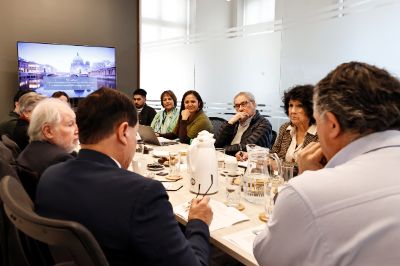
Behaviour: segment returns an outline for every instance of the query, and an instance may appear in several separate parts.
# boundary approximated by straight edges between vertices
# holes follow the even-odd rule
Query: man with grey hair
[[[272,147],[272,127],[268,120],[262,116],[256,108],[257,106],[254,96],[249,92],[239,92],[234,98],[234,107],[236,111],[235,115],[222,125],[220,130],[217,135],[215,146],[219,148],[225,148],[226,153],[232,155],[246,151],[246,144],[256,144],[263,147]]]
[[[30,143],[21,153],[17,159],[17,169],[20,179],[31,198],[34,199],[37,183],[44,170],[51,165],[74,158],[71,154],[78,145],[78,130],[75,118],[75,114],[69,105],[64,101],[54,98],[49,98],[40,102],[33,111],[31,117],[28,132]]]
[[[398,265],[400,261],[398,246],[400,235],[400,112],[400,82],[385,70],[363,63],[351,62],[340,65],[317,84],[314,93],[314,116],[316,120],[320,143],[314,143],[306,147],[299,156],[299,168],[302,174],[290,181],[288,185],[281,190],[274,209],[266,228],[254,241],[254,254],[260,265]],[[321,162],[324,157],[329,161],[324,168]]]
[[[29,138],[27,134],[27,131],[29,124],[31,113],[38,103],[46,97],[36,93],[37,92],[29,92],[20,97],[19,104],[20,117],[17,121],[11,137],[18,145],[21,150],[22,150],[27,146],[29,142]]]

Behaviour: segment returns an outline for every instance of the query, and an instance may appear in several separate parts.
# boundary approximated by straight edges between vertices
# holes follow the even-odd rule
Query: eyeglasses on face
[[[243,101],[243,102],[236,104],[233,105],[233,106],[237,111],[240,107],[244,108],[247,107],[250,102],[251,101]]]

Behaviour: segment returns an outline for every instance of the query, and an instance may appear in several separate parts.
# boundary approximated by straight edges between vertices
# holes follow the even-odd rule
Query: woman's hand
[[[182,120],[188,120],[188,119],[190,115],[190,113],[188,109],[183,109],[185,110],[182,110],[181,114]]]

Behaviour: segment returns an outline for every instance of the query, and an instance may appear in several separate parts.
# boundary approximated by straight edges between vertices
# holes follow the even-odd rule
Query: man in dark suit
[[[212,219],[212,212],[208,203],[210,198],[193,199],[186,228],[186,238],[179,227],[164,187],[159,181],[152,180],[126,170],[131,162],[136,148],[137,120],[137,112],[130,99],[120,92],[110,89],[102,88],[81,101],[77,113],[77,119],[81,149],[77,158],[49,167],[41,177],[36,194],[36,211],[41,215],[54,218],[73,220],[85,225],[94,235],[105,253],[110,265],[209,265],[209,225]]]
[[[156,114],[156,113],[155,109],[151,107],[146,104],[146,99],[147,93],[144,89],[138,88],[133,93],[133,101],[137,110],[139,114],[139,124],[144,125],[150,126],[153,119]]]
[[[22,183],[30,196],[34,200],[38,180],[46,168],[54,164],[74,158],[72,154],[78,143],[78,128],[76,124],[75,114],[68,104],[58,99],[50,98],[41,101],[34,109],[31,116],[28,131],[30,142],[26,148],[21,152],[16,161],[17,171]]]
[[[14,108],[13,110],[9,112],[8,117],[7,119],[0,123],[0,135],[4,135],[5,134],[11,137],[14,131],[15,126],[20,116],[20,106],[19,99],[25,94],[30,92],[34,92],[31,90],[18,90],[14,96]]]

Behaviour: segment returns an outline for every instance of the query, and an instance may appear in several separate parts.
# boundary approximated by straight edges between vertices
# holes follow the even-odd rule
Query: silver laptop
[[[168,140],[160,142],[155,133],[152,127],[143,125],[139,125],[138,134],[139,132],[140,137],[144,142],[146,144],[150,144],[154,145],[161,146],[169,145],[178,143],[177,141],[173,140]]]

